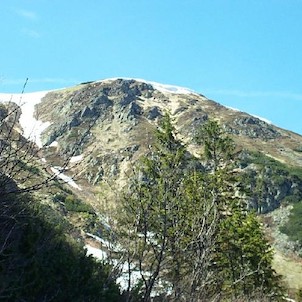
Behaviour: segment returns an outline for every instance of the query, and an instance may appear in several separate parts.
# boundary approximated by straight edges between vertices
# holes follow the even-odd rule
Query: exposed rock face
[[[302,182],[299,178],[293,177],[288,174],[281,176],[272,175],[273,171],[269,168],[261,172],[253,167],[249,172],[251,176],[251,187],[252,195],[249,199],[249,208],[255,209],[258,214],[264,214],[272,211],[280,207],[282,203],[285,205],[293,201],[297,202],[302,196]],[[257,188],[256,182],[260,180],[262,182],[263,188]]]
[[[112,120],[117,119],[122,123],[127,123],[131,125],[135,125],[134,120],[143,113],[141,106],[137,103],[138,97],[143,96],[151,97],[153,89],[152,86],[144,83],[140,83],[133,80],[127,81],[121,80],[117,80],[110,84],[98,83],[94,83],[86,85],[81,89],[73,91],[66,96],[65,92],[51,94],[47,95],[43,104],[39,105],[37,110],[42,113],[42,118],[54,120],[57,121],[51,125],[44,134],[43,138],[45,145],[49,145],[55,140],[60,139],[65,133],[73,128],[82,127],[88,127],[94,124],[98,124],[106,121],[110,123]],[[59,103],[59,106],[55,106],[50,114],[44,111],[49,107],[51,102]]]
[[[8,114],[8,110],[5,105],[1,104],[0,111],[0,119],[1,121],[5,119],[6,118]]]
[[[228,132],[233,134],[246,136],[252,138],[260,138],[264,140],[274,139],[279,137],[281,136],[280,132],[275,129],[270,125],[263,121],[258,118],[257,118],[250,116],[243,116],[245,117],[241,117],[234,119],[233,124],[228,126],[227,129]]]
[[[91,82],[69,89],[48,93],[36,108],[40,118],[44,122],[48,121],[52,124],[44,131],[42,138],[45,145],[44,152],[47,161],[54,157],[57,162],[65,152],[70,152],[74,155],[83,155],[83,160],[72,169],[77,172],[89,190],[97,191],[98,184],[109,180],[119,187],[125,185],[134,163],[148,148],[152,144],[154,129],[165,112],[170,112],[181,139],[186,143],[193,154],[198,151],[193,139],[197,128],[210,118],[219,120],[223,127],[233,138],[239,149],[246,150],[258,151],[292,165],[302,166],[302,157],[299,152],[293,151],[302,145],[302,136],[278,128],[262,120],[242,112],[238,112],[224,107],[217,103],[209,100],[201,95],[187,91],[180,93],[175,89],[164,89],[148,83],[131,80],[116,79],[97,82]],[[283,183],[271,182],[264,198],[259,205],[259,198],[253,197],[250,202],[252,207],[256,208],[259,212],[266,212],[278,207],[284,198],[291,194],[297,184],[293,180],[286,179]],[[48,146],[57,141],[58,147],[54,150]],[[257,169],[253,177],[257,178]]]
[[[155,106],[153,107],[148,111],[146,116],[147,116],[148,119],[153,120],[163,115],[162,114],[160,111],[159,107]]]

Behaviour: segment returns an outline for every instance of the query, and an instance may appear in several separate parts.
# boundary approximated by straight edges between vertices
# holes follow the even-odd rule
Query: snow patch
[[[142,277],[141,278],[141,274],[137,269],[136,271],[134,266],[130,264],[130,269],[131,273],[129,277],[129,270],[128,263],[124,263],[122,267],[122,274],[116,280],[116,281],[120,286],[122,290],[128,290],[129,278],[130,276],[130,283],[132,288],[135,286]]]
[[[98,217],[100,218],[102,224],[108,231],[111,230],[111,227],[109,223],[109,218],[108,216],[104,216],[104,215],[98,213]]]
[[[149,278],[151,274],[152,273],[144,271],[140,272],[139,270],[134,264],[130,263],[130,270],[131,274],[129,276],[129,263],[125,262],[123,264],[121,268],[121,274],[116,280],[116,281],[120,286],[122,290],[127,290],[128,288],[129,282],[129,278],[130,276],[130,280],[131,288],[133,288],[142,278],[143,275],[145,278]],[[152,291],[151,296],[151,297],[155,297],[163,293],[170,294],[171,294],[171,290],[172,286],[167,282],[162,281],[164,280],[158,279],[160,280],[156,280],[156,282]]]
[[[127,290],[128,286],[129,275],[128,270],[129,270],[128,263],[123,263],[121,267],[121,275],[116,279],[116,283],[120,285],[122,290]],[[87,249],[86,255],[88,256],[90,255],[99,260],[103,261],[108,259],[108,256],[106,252],[98,248],[92,247],[91,245],[87,244],[83,247]],[[132,287],[136,284],[141,277],[141,275],[139,271],[135,270],[134,266],[132,264],[130,265],[131,269],[131,276],[130,278]],[[118,260],[117,259],[113,259],[112,263],[117,267],[120,265]]]
[[[58,147],[58,145],[59,145],[57,141],[53,141],[49,146],[50,147]]]
[[[77,155],[79,156],[74,156],[70,158],[70,163],[75,163],[81,161],[83,159],[83,155]]]
[[[228,106],[226,106],[224,105],[225,108],[238,112],[241,112],[241,110],[239,110],[239,109]]]
[[[0,93],[0,102],[13,102],[20,106],[22,112],[20,118],[20,123],[24,131],[23,135],[27,138],[34,142],[40,147],[42,147],[41,137],[40,139],[41,133],[51,124],[48,122],[45,123],[34,118],[35,105],[41,102],[42,98],[50,91],[43,91],[39,92],[19,94]]]
[[[86,233],[87,236],[94,239],[95,240],[100,243],[101,243],[102,247],[104,247],[112,251],[117,252],[122,252],[123,250],[121,246],[117,243],[113,243],[106,240],[96,235],[90,233]]]
[[[252,116],[258,119],[267,123],[268,124],[272,124],[270,125],[274,124],[269,120],[265,118],[258,116],[259,115],[249,114]],[[242,111],[236,108],[235,108],[228,106],[225,105],[223,106],[229,109],[237,112],[242,112]]]
[[[178,86],[163,84],[158,83],[156,82],[152,82],[144,81],[145,83],[150,84],[156,89],[164,93],[184,94],[196,94],[195,92],[187,88]]]
[[[59,170],[62,168],[58,167],[52,167],[50,168],[53,173],[59,178],[61,179],[69,185],[81,191],[83,190],[75,183],[75,182],[72,178],[64,174]]]
[[[86,246],[85,244],[85,248],[87,249],[86,255],[88,256],[90,255],[99,260],[103,260],[107,259],[107,255],[105,251],[102,250],[91,246],[87,244]]]
[[[86,233],[86,235],[94,239],[102,244],[103,246],[108,247],[110,246],[110,243],[102,238],[98,236],[94,235],[90,233]]]
[[[142,271],[142,272],[136,267],[134,263],[128,263],[127,261],[122,263],[119,259],[112,259],[108,258],[107,252],[101,249],[93,247],[86,243],[85,247],[87,251],[86,254],[88,256],[90,255],[97,259],[102,261],[106,260],[110,262],[114,266],[119,269],[120,273],[119,277],[116,280],[117,284],[119,284],[122,290],[127,290],[129,285],[129,277],[130,279],[131,289],[138,283],[138,281],[142,279],[142,275],[146,277],[150,276],[150,272]],[[154,296],[167,291],[170,293],[171,291],[169,288],[171,285],[166,282],[163,282],[163,280],[157,280],[156,284],[153,290],[151,295]],[[94,239],[99,242],[103,245],[107,245],[109,248],[109,242],[97,236],[90,233],[86,233],[86,235]],[[123,250],[121,248],[117,249],[112,249],[112,247],[109,249],[112,251],[117,251],[122,252]],[[150,232],[148,236],[154,236],[154,234]],[[129,267],[131,272],[129,275]],[[169,286],[167,290],[167,285]]]

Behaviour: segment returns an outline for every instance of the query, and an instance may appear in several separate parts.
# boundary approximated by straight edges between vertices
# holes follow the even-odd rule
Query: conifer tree
[[[144,301],[149,301],[151,293],[159,277],[165,274],[164,266],[170,266],[168,278],[179,281],[180,279],[180,266],[185,262],[181,258],[179,241],[182,237],[181,231],[181,224],[185,217],[182,209],[180,189],[183,181],[186,158],[186,149],[176,138],[176,132],[172,124],[171,117],[167,114],[163,117],[159,129],[155,132],[156,140],[148,155],[142,159],[138,167],[137,176],[131,187],[131,192],[125,196],[123,204],[123,214],[120,218],[120,223],[133,230],[127,234],[123,233],[123,238],[128,237],[128,246],[129,252],[139,268],[140,273],[144,284]],[[173,282],[173,292],[179,292],[177,282]]]
[[[216,284],[220,284],[220,291],[223,295],[232,299],[240,296],[251,297],[255,293],[260,291],[262,295],[272,298],[274,302],[282,298],[282,288],[280,285],[280,277],[276,275],[272,267],[273,252],[266,239],[257,218],[254,213],[247,211],[247,207],[244,201],[240,196],[239,188],[236,186],[237,180],[234,171],[234,156],[232,155],[234,150],[234,145],[232,141],[223,131],[216,121],[208,121],[200,130],[197,137],[199,142],[203,143],[204,151],[204,158],[207,162],[207,165],[211,167],[211,175],[216,187],[215,192],[219,205],[216,209],[219,211],[217,223],[216,245],[214,258],[215,262],[215,275],[218,279]]]
[[[234,143],[222,130],[217,122],[209,121],[199,130],[197,141],[204,146],[202,161],[204,168],[200,169],[177,138],[170,116],[166,113],[155,135],[155,142],[147,156],[143,157],[137,169],[136,176],[129,191],[123,199],[119,225],[124,226],[123,240],[129,265],[129,277],[136,266],[139,271],[143,282],[142,291],[143,301],[151,301],[151,295],[159,280],[168,282],[171,301],[228,301],[242,297],[248,299],[256,292],[278,301],[282,294],[279,280],[271,266],[272,258],[272,251],[262,232],[260,224],[254,214],[246,212],[246,207],[238,192],[236,174],[234,174]],[[128,301],[131,301],[130,290],[130,281]]]

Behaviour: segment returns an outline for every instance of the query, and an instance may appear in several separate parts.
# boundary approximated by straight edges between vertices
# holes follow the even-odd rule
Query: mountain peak
[[[58,90],[21,94],[0,94],[0,102],[11,101],[21,107],[22,112],[20,120],[24,135],[36,141],[38,146],[49,146],[56,141],[61,148],[66,149],[71,144],[76,143],[76,138],[90,127],[90,138],[83,144],[92,144],[91,137],[95,138],[98,143],[113,149],[123,144],[125,148],[131,146],[131,142],[144,146],[161,116],[168,111],[172,116],[180,136],[186,144],[192,145],[192,138],[197,127],[209,118],[218,120],[241,148],[254,150],[259,149],[266,154],[270,154],[277,159],[294,165],[302,163],[300,154],[292,150],[301,148],[301,136],[274,126],[268,120],[223,106],[189,89],[177,86],[163,84],[142,79],[116,78],[111,78],[102,80],[82,83],[76,86]],[[100,133],[103,138],[97,138],[96,132]],[[74,140],[70,141],[67,137],[74,136]],[[86,148],[82,146],[77,153]]]
[[[158,83],[159,82],[150,81],[138,78],[116,77],[118,78],[110,78],[97,81],[95,82],[110,82],[118,80],[128,80],[133,81],[140,82],[152,85],[154,89],[158,90],[164,93],[168,93],[185,94],[199,94],[194,91],[188,88],[183,87],[174,85]]]

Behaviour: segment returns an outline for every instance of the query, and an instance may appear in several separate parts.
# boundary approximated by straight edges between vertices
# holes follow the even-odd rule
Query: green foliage
[[[137,171],[138,179],[133,182],[131,192],[127,193],[124,199],[123,204],[122,214],[119,218],[119,225],[126,226],[122,235],[124,240],[128,239],[126,245],[130,255],[135,255],[135,260],[139,262],[139,266],[144,268],[144,272],[140,271],[143,276],[144,286],[144,302],[149,298],[153,287],[155,283],[158,279],[161,268],[164,261],[170,264],[171,272],[179,276],[176,264],[181,264],[179,260],[176,256],[179,252],[182,246],[178,232],[185,216],[179,194],[182,181],[184,177],[183,171],[186,160],[186,152],[185,148],[176,138],[176,134],[169,115],[165,115],[159,128],[156,133],[156,143],[148,157],[144,157],[141,161]],[[168,259],[168,250],[170,253],[170,259]]]
[[[165,115],[159,128],[156,133],[156,142],[148,156],[142,159],[137,172],[138,177],[133,181],[130,192],[126,194],[120,210],[119,225],[123,225],[122,239],[129,263],[138,267],[142,276],[144,301],[148,301],[155,283],[161,278],[171,284],[171,298],[177,301],[184,299],[196,301],[216,299],[217,295],[227,300],[244,296],[249,297],[255,292],[260,292],[278,301],[282,294],[282,289],[279,285],[279,278],[272,269],[272,251],[264,236],[257,218],[252,214],[247,213],[244,204],[240,198],[236,197],[238,191],[237,180],[232,170],[233,164],[232,153],[234,149],[233,143],[223,132],[218,123],[210,121],[198,132],[198,140],[203,143],[206,169],[198,170],[186,153],[186,149],[176,138],[176,133],[169,116]]]
[[[24,161],[20,160],[18,160],[18,163],[19,167],[25,171],[38,175],[41,173],[40,169],[38,167]]]
[[[299,289],[297,293],[296,294],[296,301],[298,302],[302,302],[302,289]]]
[[[248,169],[245,173],[242,179],[242,184],[250,198],[250,205],[259,213],[265,213],[273,210],[281,204],[286,204],[299,202],[302,198],[302,192],[301,188],[302,182],[302,169],[290,167],[282,163],[259,152],[254,152],[250,153],[246,153],[241,157],[240,162],[241,168],[251,164],[256,165],[256,169]]]
[[[230,138],[228,138],[216,122],[210,121],[204,125],[199,133],[203,135],[201,141],[203,141],[205,158],[209,161],[220,163],[212,165],[211,177],[212,179],[213,191],[217,205],[218,217],[216,224],[215,242],[214,269],[216,275],[215,280],[218,289],[227,297],[233,299],[243,295],[247,297],[257,290],[268,296],[274,295],[276,302],[282,295],[282,289],[280,286],[280,278],[277,276],[272,268],[272,251],[265,237],[258,221],[253,213],[248,213],[246,209],[246,204],[242,198],[237,197],[241,187],[236,186],[238,179],[231,171],[234,166],[234,145]],[[209,147],[207,143],[213,141],[215,148]],[[262,183],[259,183],[260,191]]]
[[[290,239],[291,240],[299,243],[302,248],[302,218],[301,220],[302,214],[302,201],[298,203],[294,204],[287,222],[281,227],[280,226],[280,231],[288,235]]]
[[[110,267],[104,264],[96,262],[90,257],[86,257],[83,246],[66,235],[68,226],[51,208],[39,205],[37,202],[33,202],[31,196],[18,194],[5,199],[1,197],[0,210],[0,224],[1,228],[0,239],[0,301],[114,301],[119,301],[119,288],[110,277]]]
[[[286,176],[292,177],[296,177],[302,180],[302,168],[289,166],[281,162],[263,154],[264,153],[258,152],[252,152],[251,151],[250,156],[245,157],[245,159],[243,159],[241,163],[244,165],[253,163],[258,165],[263,168],[264,167],[272,169],[273,173],[273,177],[277,177],[281,175]]]
[[[77,198],[76,199],[74,195],[67,195],[64,202],[65,204],[65,208],[69,211],[77,212],[81,212],[94,213],[93,207],[89,205],[80,200],[80,199]]]
[[[214,170],[221,164],[226,160],[230,159],[235,148],[234,143],[229,136],[227,136],[220,126],[217,121],[210,120],[200,128],[197,132],[195,140],[199,144],[203,145],[204,153],[205,158],[213,163]]]
[[[271,266],[273,258],[273,252],[262,232],[261,227],[257,218],[253,213],[245,213],[238,209],[233,209],[232,214],[225,218],[222,222],[220,226],[219,238],[221,251],[218,255],[217,261],[218,265],[222,265],[221,275],[226,281],[224,285],[226,291],[229,291],[230,295],[234,297],[238,297],[243,293],[247,296],[251,295],[255,290],[260,289],[264,295],[273,296],[276,302],[282,295],[282,289],[279,284],[281,280],[275,273]]]
[[[91,214],[95,213],[91,205],[87,204],[81,200],[77,198],[72,194],[68,194],[68,195],[60,193],[61,194],[55,194],[53,197],[53,201],[55,202],[59,202],[64,203],[65,207],[67,211],[76,212],[83,212]]]

